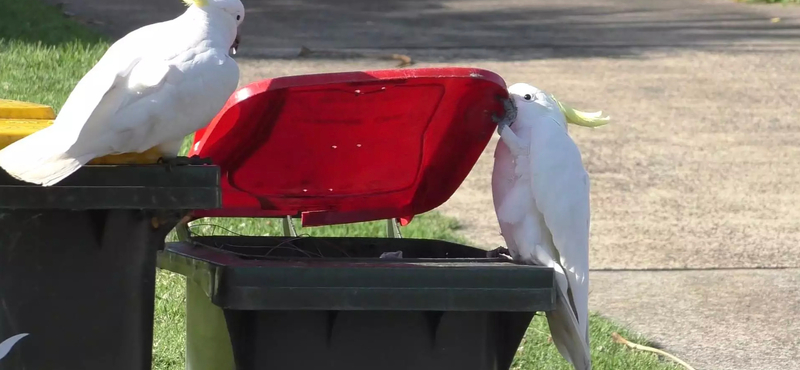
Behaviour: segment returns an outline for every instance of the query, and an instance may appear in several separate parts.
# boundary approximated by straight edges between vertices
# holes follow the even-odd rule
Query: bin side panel
[[[407,311],[243,311],[225,310],[238,370],[270,369],[328,369],[437,370],[448,369],[471,370],[491,370],[508,369],[517,347],[533,314],[525,313]],[[521,328],[504,328],[512,321]],[[503,337],[510,332],[516,332],[517,338]],[[191,370],[211,370],[204,367]],[[516,316],[517,320],[509,319],[509,315]]]
[[[191,279],[186,280],[186,320],[187,324],[186,331],[187,338],[186,349],[186,370],[193,370],[212,369],[217,370],[236,370],[231,345],[224,314],[222,309],[212,303],[199,284]]]
[[[0,210],[0,283],[0,339],[21,333],[29,333],[0,364],[0,370],[36,369],[41,370],[72,369],[95,370],[142,370],[151,368],[155,277],[155,254],[171,224],[154,230],[149,212],[116,210],[104,211],[20,210],[14,211]]]

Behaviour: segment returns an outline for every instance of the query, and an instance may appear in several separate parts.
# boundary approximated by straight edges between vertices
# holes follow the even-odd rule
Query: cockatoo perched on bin
[[[589,127],[604,125],[609,119],[601,116],[601,112],[591,113],[579,112],[559,102],[552,96],[532,86],[520,83],[509,87],[510,99],[507,103],[507,119],[499,122],[498,131],[501,137],[496,149],[492,183],[494,205],[503,237],[514,260],[551,267],[555,270],[557,290],[556,310],[546,313],[553,341],[561,355],[578,370],[591,370],[588,327],[588,248],[590,221],[589,178],[584,168],[578,148],[568,135],[567,122]]]
[[[14,143],[0,151],[0,167],[17,179],[46,186],[56,184],[93,159],[111,154],[138,153],[157,147],[163,158],[169,161],[177,157],[184,137],[207,125],[219,111],[238,85],[239,68],[228,52],[235,53],[238,46],[238,27],[243,22],[245,10],[240,0],[184,0],[189,7],[183,14],[172,20],[148,25],[131,32],[113,44],[98,62],[77,84],[52,125]]]

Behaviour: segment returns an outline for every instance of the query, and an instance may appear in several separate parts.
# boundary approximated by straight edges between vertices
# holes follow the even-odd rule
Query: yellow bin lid
[[[0,99],[0,148],[3,148],[20,139],[44,128],[50,126],[55,118],[55,111],[49,106],[28,102]]]
[[[34,103],[10,100],[0,99],[0,149],[51,125],[56,116],[52,107]],[[154,148],[142,153],[130,153],[114,155],[110,155],[92,160],[89,164],[142,164],[155,163],[160,157],[160,153]]]
[[[49,106],[34,103],[0,99],[0,119],[35,120],[54,120],[56,116],[54,110]]]

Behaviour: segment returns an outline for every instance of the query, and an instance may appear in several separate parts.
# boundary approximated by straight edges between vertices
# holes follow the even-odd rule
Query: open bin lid
[[[198,131],[189,154],[210,158],[220,167],[223,205],[221,209],[197,211],[195,217],[275,217],[301,214],[304,227],[397,218],[405,225],[415,215],[429,211],[445,202],[464,180],[488,143],[497,125],[491,117],[504,115],[501,98],[508,98],[505,81],[493,72],[472,68],[426,68],[306,75],[263,80],[246,86],[234,93],[220,112],[205,129]]]

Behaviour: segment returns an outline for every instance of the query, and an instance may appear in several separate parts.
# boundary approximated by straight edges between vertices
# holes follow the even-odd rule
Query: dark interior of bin
[[[477,248],[439,240],[398,238],[338,237],[292,237],[224,236],[193,237],[192,241],[196,244],[232,254],[244,259],[335,259],[339,260],[380,258],[383,253],[402,251],[402,260],[406,261],[424,259],[487,259],[487,252]]]

